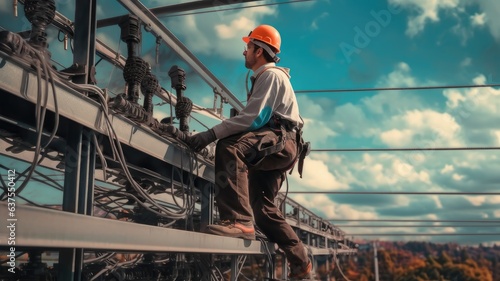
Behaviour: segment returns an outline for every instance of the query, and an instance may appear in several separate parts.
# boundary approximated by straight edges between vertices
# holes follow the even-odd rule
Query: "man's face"
[[[243,54],[245,58],[245,67],[249,69],[253,69],[257,61],[255,50],[255,45],[251,42],[249,42],[246,47],[243,53]]]

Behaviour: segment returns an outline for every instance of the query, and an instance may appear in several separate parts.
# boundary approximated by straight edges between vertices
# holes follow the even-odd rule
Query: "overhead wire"
[[[460,227],[482,227],[480,228],[489,227],[500,227],[500,225],[480,225],[476,224],[472,225],[347,225],[349,224],[340,225],[336,224],[335,226],[339,227],[348,228],[390,228],[388,227],[393,228],[398,227],[396,228],[417,227],[436,228],[453,227],[451,228]]]
[[[427,233],[423,232],[425,233],[348,233],[345,235],[354,236],[410,236],[414,237],[421,236],[495,236],[500,237],[500,232],[490,233]]]
[[[406,148],[335,148],[315,149],[311,149],[311,152],[371,152],[394,151],[446,151],[469,150],[500,150],[500,147],[495,146],[490,147],[433,147],[424,147],[418,148],[420,147]]]
[[[409,219],[346,219],[335,218],[326,220],[330,221],[355,222],[396,222],[400,223],[401,222],[424,222],[428,223],[435,222],[462,223],[500,223],[500,220],[443,220]]]
[[[157,16],[158,18],[173,17],[202,14],[218,12],[229,11],[254,8],[262,7],[279,5],[288,4],[292,4],[297,3],[315,1],[313,0],[292,0],[294,1],[290,1],[271,3],[267,3],[255,5],[251,5],[238,7],[226,8],[216,8],[216,10],[200,11],[175,14],[171,14],[159,15]]]
[[[331,93],[354,92],[379,91],[391,91],[422,90],[442,89],[465,88],[473,88],[496,87],[500,87],[500,84],[485,84],[481,85],[452,85],[430,86],[404,87],[384,87],[364,88],[328,89],[321,89],[299,90],[293,91],[297,94],[314,93]]]
[[[425,192],[397,191],[392,192],[390,191],[288,191],[288,194],[332,194],[355,195],[479,195],[477,196],[486,195],[500,195],[500,192],[452,192]]]

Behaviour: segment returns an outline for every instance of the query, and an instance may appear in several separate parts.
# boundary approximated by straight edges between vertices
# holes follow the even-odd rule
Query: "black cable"
[[[382,191],[379,192],[375,191],[372,192],[368,191],[289,191],[288,194],[352,194],[361,195],[361,194],[365,195],[369,194],[370,195],[500,195],[500,192],[406,192],[400,191],[396,192]]]
[[[420,220],[412,219],[328,219],[328,221],[334,221],[355,222],[430,222],[438,222],[459,223],[500,223],[500,220],[432,220],[418,219]]]
[[[392,228],[413,227],[420,227],[435,228],[454,227],[452,228],[459,227],[500,227],[500,225],[477,225],[479,224],[471,225],[346,225],[348,224],[340,225],[336,224],[335,226],[337,227],[350,228],[361,228],[365,227],[376,228],[382,227],[383,228],[391,227]]]
[[[31,169],[31,166],[28,166],[27,168],[20,173],[17,173],[17,170],[16,173],[17,177],[13,180],[17,183],[22,177],[24,177],[27,172]],[[3,197],[8,193],[2,193],[4,194],[0,195],[0,201],[5,200],[3,199],[7,199]],[[8,187],[4,186],[4,190],[7,190],[7,188]],[[9,169],[5,167],[6,166],[1,165],[6,169]],[[16,188],[16,196],[17,194],[18,188],[17,190]]]
[[[500,87],[500,84],[487,84],[485,85],[454,85],[432,86],[408,87],[393,87],[371,88],[365,88],[343,89],[327,89],[297,90],[293,91],[297,94],[312,93],[326,93],[349,92],[353,92],[376,91],[382,91],[405,90],[418,90],[441,89],[465,88],[493,87]]]
[[[496,236],[500,236],[500,233],[346,233],[346,236],[411,236],[415,237],[428,236]]]
[[[329,149],[311,149],[311,152],[373,152],[394,151],[452,151],[461,150],[459,151],[466,150],[499,150],[500,147],[447,147],[449,148],[443,147],[437,147],[433,148],[343,148],[335,149],[337,148]]]

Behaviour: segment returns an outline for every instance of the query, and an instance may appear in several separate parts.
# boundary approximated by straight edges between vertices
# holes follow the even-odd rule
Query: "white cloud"
[[[455,146],[461,145],[461,141],[457,138],[460,131],[460,127],[456,122],[452,116],[447,113],[442,113],[426,109],[428,110],[411,110],[398,115],[392,116],[390,120],[385,121],[385,127],[391,129],[383,130],[380,134],[380,140],[387,145],[393,147],[400,147],[411,146],[424,147]]]
[[[438,209],[442,209],[443,207],[442,203],[439,196],[435,195],[431,195],[430,198],[435,202],[437,210]]]
[[[406,145],[412,142],[412,141],[414,134],[415,133],[408,129],[399,130],[397,129],[390,129],[389,131],[385,131],[380,134],[380,137],[383,142],[384,143],[391,147],[401,147]]]
[[[304,119],[304,127],[303,134],[305,138],[305,141],[308,141],[317,145],[325,144],[328,138],[338,135],[337,133],[330,128],[328,124],[323,121],[318,120],[314,119]]]
[[[471,16],[470,15],[471,23],[474,26],[484,26],[486,23],[486,15],[487,14],[483,13],[480,14],[477,13]]]
[[[276,14],[276,7],[270,6],[260,6],[229,12],[222,11],[198,15],[188,15],[167,20],[165,24],[187,47],[195,53],[220,56],[223,59],[242,59],[243,48],[244,44],[240,37],[245,36],[254,28],[260,24],[263,17]]]
[[[328,196],[324,195],[291,195],[291,198],[300,204],[311,210],[318,211],[318,215],[322,216],[325,219],[337,218],[357,220],[358,219],[375,219],[376,215],[374,212],[362,210],[358,208],[353,208],[352,206],[344,204],[337,204],[331,200]]]
[[[255,21],[246,17],[240,17],[242,18],[234,19],[229,25],[223,24],[219,24],[215,26],[216,35],[220,38],[223,39],[234,38],[243,34],[249,33],[248,32],[248,27],[251,26],[255,26]]]
[[[471,130],[476,130],[480,128],[488,129],[492,131],[483,130],[483,133],[494,135],[495,131],[499,129],[497,125],[499,120],[498,113],[500,110],[500,90],[488,87],[484,87],[482,88],[456,89],[449,89],[444,91],[443,94],[447,99],[446,104],[447,108],[446,109],[461,125],[466,127]],[[473,79],[474,84],[482,85],[487,81],[484,75],[480,75]]]
[[[494,217],[496,218],[500,218],[500,210],[495,210],[497,211],[493,211]]]
[[[500,130],[493,130],[492,132],[496,140],[496,145],[499,146],[500,146]]]
[[[453,165],[446,164],[442,170],[440,171],[442,175],[443,174],[449,173],[453,171],[454,171],[454,169]]]
[[[500,1],[465,0],[389,0],[389,3],[399,5],[412,13],[409,18],[406,33],[408,36],[413,37],[423,31],[426,25],[430,22],[437,22],[440,20],[439,13],[443,11],[448,11],[452,10],[459,13],[464,14],[465,6],[472,3],[479,5],[481,12],[469,16],[471,26],[478,27],[487,26],[489,29],[493,37],[498,41],[500,41],[500,17],[497,16],[500,14]],[[472,36],[471,31],[467,31],[464,35],[465,28],[456,25],[455,32],[461,36],[466,36],[465,40]]]
[[[393,190],[404,190],[410,182],[412,184],[431,185],[429,172],[420,168],[421,162],[415,161],[411,158],[406,156],[402,157],[392,154],[385,153],[381,154],[364,154],[359,161],[351,159],[343,162],[342,169],[337,170],[340,179],[344,182],[350,185],[354,184],[371,189],[379,189],[386,190],[388,186]],[[346,170],[349,171],[348,177],[344,177]]]
[[[500,204],[500,196],[496,195],[492,195],[494,196],[487,196],[486,198],[486,202],[492,204]]]
[[[292,175],[292,179],[300,185],[301,185],[300,189],[304,188],[307,190],[327,190],[331,191],[336,190],[343,190],[349,188],[346,184],[338,181],[337,177],[330,171],[329,166],[324,163],[323,161],[314,159],[312,155],[305,160],[303,172],[303,178],[300,178],[299,173],[295,171]]]
[[[300,108],[301,116],[307,116],[307,118],[304,118],[304,131],[303,135],[305,136],[306,140],[317,145],[325,143],[328,138],[336,136],[338,134],[331,127],[328,122],[324,122],[325,111],[324,113],[323,105],[319,101],[310,99],[309,97],[304,95],[296,97]]]
[[[489,28],[491,33],[497,41],[500,41],[500,17],[498,16],[500,13],[500,1],[484,1],[474,0],[478,3],[482,10],[485,16],[485,22],[486,24]]]
[[[487,198],[484,196],[464,196],[464,198],[470,202],[473,206],[480,206],[484,203],[486,202]]]
[[[389,0],[389,4],[394,4],[408,9],[412,11],[416,11],[416,15],[411,15],[408,20],[408,24],[406,32],[408,36],[412,37],[416,35],[424,30],[425,26],[428,22],[437,22],[440,20],[439,13],[441,9],[451,9],[455,8],[459,5],[460,1],[458,0]]]
[[[408,64],[404,62],[400,62],[395,66],[395,70],[385,77],[379,80],[377,84],[378,87],[412,87],[416,86],[415,78],[410,75],[411,69]]]

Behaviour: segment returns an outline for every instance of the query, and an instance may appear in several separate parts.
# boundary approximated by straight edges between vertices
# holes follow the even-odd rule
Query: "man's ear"
[[[256,55],[259,56],[263,56],[263,50],[264,52],[263,48],[258,48]]]

